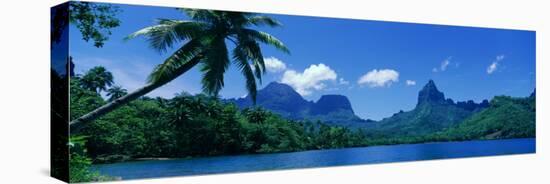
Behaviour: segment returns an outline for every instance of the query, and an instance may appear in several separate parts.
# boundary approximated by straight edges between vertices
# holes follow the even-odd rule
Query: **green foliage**
[[[246,86],[254,102],[256,95],[256,79],[261,83],[261,74],[265,72],[265,65],[260,47],[260,43],[272,46],[288,54],[288,48],[278,39],[267,33],[249,29],[253,26],[267,25],[273,27],[281,25],[275,19],[265,16],[261,16],[250,13],[218,11],[194,9],[180,9],[192,20],[181,20],[159,19],[157,25],[146,27],[130,35],[125,39],[130,39],[142,36],[146,38],[153,49],[163,52],[179,43],[185,43],[161,64],[156,67],[149,77],[149,83],[164,83],[177,77],[195,65],[200,63],[200,69],[203,74],[202,82],[203,86],[203,92],[213,96],[217,95],[224,85],[224,74],[231,63],[230,52],[234,61],[246,79]],[[229,39],[234,46],[225,44]],[[228,47],[233,49],[231,53]],[[198,59],[199,62],[191,62]]]
[[[243,114],[249,122],[254,123],[261,124],[266,121],[266,120],[271,114],[270,112],[262,108],[257,107],[253,107],[251,108],[247,108],[243,110]]]
[[[262,108],[252,108],[241,110],[235,105],[231,103],[225,103],[215,97],[200,94],[193,96],[186,93],[182,93],[171,99],[143,97],[119,108],[89,124],[75,135],[88,135],[86,147],[87,153],[92,159],[94,163],[105,163],[139,158],[158,157],[175,157],[179,158],[199,156],[258,153],[284,152],[317,149],[338,148],[359,145],[363,139],[362,133],[345,128],[329,126],[319,122],[315,123],[304,121],[297,121],[287,120]],[[84,89],[79,84],[79,80],[72,80],[72,99],[71,114],[80,114],[105,102],[96,92]]]
[[[263,16],[259,17],[251,13],[204,10],[182,9],[192,20],[188,21],[160,19],[159,25],[147,27],[129,35],[127,39],[143,36],[147,38],[153,48],[160,51],[164,51],[179,43],[185,43],[166,59],[162,64],[158,65],[148,77],[148,83],[143,87],[125,96],[115,103],[108,103],[81,117],[74,119],[70,122],[70,127],[74,128],[90,122],[162,86],[175,79],[200,63],[203,74],[202,83],[204,92],[215,97],[224,86],[224,74],[231,62],[226,41],[230,40],[234,43],[233,58],[245,76],[247,89],[254,103],[256,99],[256,79],[261,83],[261,74],[265,72],[265,65],[259,42],[269,45],[288,53],[286,46],[276,38],[266,33],[258,32],[248,28],[252,25],[261,25],[278,26],[277,22],[270,18]],[[105,83],[88,86],[89,80],[82,80],[88,89],[95,88],[98,93],[105,89],[100,87],[111,84]],[[118,26],[116,20],[103,24],[101,18],[99,25],[103,27]],[[91,7],[97,7],[101,14],[109,11],[110,7],[102,7],[97,4],[92,4]],[[94,17],[85,14],[83,20],[93,23]],[[86,12],[90,9],[84,6],[79,8]],[[110,20],[107,14],[100,17]],[[252,75],[252,65],[254,69],[254,75]],[[95,82],[100,82],[100,80],[91,80]],[[102,34],[91,34],[100,36]]]
[[[101,47],[105,44],[103,43],[108,40],[108,36],[111,35],[111,29],[120,26],[120,21],[115,16],[121,11],[118,7],[107,4],[84,2],[70,2],[69,11],[69,21],[77,27],[81,33],[84,41],[94,40],[94,47]]]
[[[534,96],[525,98],[514,98],[506,96],[496,96],[490,103],[490,107],[474,115],[467,119],[462,123],[445,131],[443,131],[434,135],[435,138],[445,140],[461,140],[484,139],[522,138],[529,137],[535,137],[536,105],[536,100]]]
[[[166,112],[160,108],[156,101],[149,99],[145,100],[138,100],[120,108],[97,120],[84,129],[82,133],[85,135],[91,135],[89,139],[89,148],[91,156],[96,157],[106,157],[114,155],[118,158],[127,159],[131,156],[141,157],[146,155],[147,152],[154,151],[154,148],[148,147],[149,141],[163,143],[156,139],[164,139],[158,135],[151,135],[158,133],[164,135],[162,132],[151,132],[148,130],[156,128],[158,122],[163,122],[162,116]],[[156,138],[147,140],[148,136]],[[158,131],[164,130],[160,128]]]
[[[87,71],[80,79],[80,84],[83,88],[88,90],[97,92],[98,93],[102,91],[106,91],[108,87],[112,85],[113,83],[113,76],[111,72],[107,71],[104,67],[100,66],[97,66]]]
[[[107,101],[112,101],[123,96],[127,94],[127,90],[122,88],[121,86],[113,86],[107,90],[107,96],[109,96],[109,100]]]
[[[87,136],[71,136],[69,139],[69,143],[68,145],[70,150],[69,163],[69,171],[70,179],[69,179],[71,183],[79,182],[100,181],[105,181],[112,180],[112,178],[105,176],[100,175],[99,173],[90,171],[90,167],[92,164],[92,159],[87,157],[87,151],[85,147]]]
[[[171,99],[142,97],[119,108],[92,122],[71,137],[71,181],[89,181],[106,178],[88,171],[91,163],[109,163],[144,158],[179,158],[224,155],[285,152],[365,146],[418,143],[437,141],[457,141],[467,140],[535,137],[535,97],[517,98],[502,96],[495,97],[490,103],[490,107],[474,114],[448,128],[442,127],[424,119],[436,119],[445,116],[463,116],[457,110],[447,106],[421,106],[412,113],[401,112],[394,116],[398,120],[413,119],[416,123],[402,130],[388,129],[375,131],[349,128],[321,122],[301,121],[289,120],[260,107],[252,107],[241,110],[234,104],[203,94],[193,95],[183,92]],[[80,77],[71,79],[71,117],[77,116],[105,103],[104,99],[95,91],[83,88]],[[439,132],[430,134],[407,134],[402,132],[411,131],[421,132],[426,129],[432,130],[441,129]],[[121,87],[113,87],[112,91],[122,91]]]
[[[389,118],[381,120],[375,130],[382,132],[392,132],[393,135],[401,137],[406,136],[421,136],[440,131],[448,127],[457,125],[473,114],[473,112],[465,110],[454,105],[440,104],[432,103],[434,104],[424,104],[417,106],[414,110],[406,112],[400,112]]]
[[[489,107],[466,117],[466,119],[448,127],[438,127],[441,129],[434,133],[419,135],[414,135],[398,133],[395,136],[390,134],[394,132],[374,131],[368,131],[364,133],[367,138],[365,145],[374,145],[405,144],[444,141],[465,141],[472,140],[495,139],[527,138],[536,137],[536,133],[535,129],[536,123],[536,100],[534,96],[523,98],[516,98],[505,96],[496,96],[490,103]],[[421,131],[422,129],[429,128],[429,126],[410,127],[409,131]],[[402,113],[396,117],[406,118],[407,114]],[[425,123],[429,125],[429,121]]]
[[[81,116],[106,103],[101,97],[95,90],[93,91],[86,89],[81,86],[83,86],[82,81],[80,77],[72,77],[70,81],[70,116],[71,120]]]

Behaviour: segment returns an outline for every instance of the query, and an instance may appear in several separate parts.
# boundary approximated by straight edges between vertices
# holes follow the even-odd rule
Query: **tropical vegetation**
[[[260,43],[272,46],[285,53],[289,53],[288,49],[280,40],[269,34],[251,28],[259,26],[277,27],[281,25],[278,21],[269,17],[250,13],[186,9],[180,9],[190,20],[159,19],[156,25],[144,28],[128,36],[127,39],[144,37],[153,49],[162,53],[175,49],[171,55],[154,69],[148,78],[146,85],[131,92],[114,82],[114,76],[103,66],[94,67],[80,75],[70,77],[70,107],[69,170],[71,182],[100,181],[116,179],[90,170],[93,164],[108,163],[151,158],[183,158],[226,155],[269,153],[365,146],[446,141],[535,137],[535,94],[525,98],[498,96],[478,104],[471,102],[456,102],[445,98],[432,81],[420,92],[418,105],[411,111],[398,113],[381,121],[362,120],[354,114],[350,103],[345,96],[329,95],[314,103],[306,101],[295,92],[285,91],[283,85],[274,88],[287,95],[269,94],[258,95],[257,87],[262,81],[262,75],[266,70]],[[101,47],[108,38],[111,29],[121,24],[114,16],[119,12],[115,7],[84,3],[71,3],[70,9],[75,12],[69,19],[80,31],[85,41],[93,40],[96,47]],[[192,95],[183,91],[173,98],[147,97],[148,93],[170,82],[197,66],[203,74],[202,83],[204,93]],[[224,74],[232,62],[237,67],[245,78],[246,88],[249,94],[246,99],[236,100],[219,99],[218,94],[224,86]],[[277,96],[297,105],[285,105],[271,96]],[[53,43],[61,36],[59,32],[52,30]],[[275,104],[282,109],[268,109],[261,105]],[[64,81],[56,74],[52,70],[52,80]],[[301,110],[297,113],[288,110],[289,106]],[[257,95],[264,99],[257,105]],[[354,123],[334,123],[337,121],[345,121]],[[337,109],[330,105],[340,103]],[[59,92],[66,89],[51,89]]]
[[[224,85],[224,75],[230,64],[234,63],[246,79],[246,87],[254,102],[256,97],[257,80],[261,83],[261,77],[265,70],[264,58],[259,43],[270,45],[284,52],[289,53],[287,47],[280,41],[270,34],[252,29],[251,26],[261,26],[265,25],[274,27],[282,25],[277,21],[267,16],[263,16],[250,13],[192,9],[181,9],[191,20],[158,19],[158,25],[145,28],[130,35],[126,38],[145,37],[153,49],[164,52],[180,43],[184,43],[162,63],[157,66],[149,76],[148,82],[145,86],[107,103],[71,121],[70,126],[75,127],[98,118],[132,101],[141,97],[157,88],[166,84],[196,66],[200,64],[200,70],[203,74],[202,83],[205,94],[216,96]],[[232,51],[228,51],[228,39],[232,45]]]
[[[430,142],[437,141],[457,141],[483,139],[493,139],[535,137],[535,97],[515,98],[504,96],[498,96],[491,100],[488,107],[475,113],[459,123],[432,133],[418,134],[396,134],[390,129],[378,129],[374,131],[367,129],[345,127],[319,121],[299,120],[288,119],[258,106],[241,109],[233,102],[220,99],[215,96],[204,94],[191,95],[184,91],[170,99],[162,98],[141,97],[95,120],[86,126],[78,127],[71,141],[71,172],[80,174],[71,174],[71,178],[75,181],[114,179],[86,170],[92,164],[116,162],[150,158],[183,158],[225,155],[287,152],[320,149]],[[71,81],[71,117],[77,117],[112,100],[112,95],[126,90],[115,84],[103,92],[90,87],[82,80],[96,73],[88,71],[85,75],[73,77]]]

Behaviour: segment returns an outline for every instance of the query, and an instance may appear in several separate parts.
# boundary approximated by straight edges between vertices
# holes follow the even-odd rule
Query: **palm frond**
[[[177,9],[183,12],[189,17],[194,20],[199,21],[212,23],[217,22],[219,22],[220,18],[220,15],[221,11],[210,10],[198,9],[183,8],[179,8]]]
[[[241,27],[251,24],[249,20],[249,17],[255,14],[253,13],[239,12],[235,12],[225,11],[223,15],[226,17],[233,27]]]
[[[243,28],[242,31],[245,34],[255,39],[256,40],[268,45],[271,45],[280,50],[288,54],[290,54],[290,52],[288,48],[284,45],[285,44],[275,37],[267,33],[260,31],[249,29]]]
[[[204,42],[199,38],[193,40],[191,40],[179,49],[162,63],[158,65],[148,77],[148,82],[152,83],[161,81],[168,80],[173,77],[177,69],[201,53],[203,48]]]
[[[204,92],[211,95],[217,96],[219,92],[224,85],[224,74],[228,67],[230,63],[228,56],[227,46],[225,42],[225,38],[220,36],[214,39],[207,49],[205,54],[205,58],[201,64],[201,70],[203,73],[202,83]]]
[[[250,40],[246,41],[241,41],[241,45],[245,48],[243,48],[248,59],[252,61],[252,65],[253,65],[255,69],[254,70],[257,80],[258,79],[261,85],[262,78],[262,74],[265,73],[265,64],[263,56],[261,49],[259,45],[256,41]]]
[[[175,20],[167,19],[158,19],[158,25],[147,27],[142,29],[127,36],[124,40],[127,40],[142,36],[146,37],[151,47],[158,51],[164,52],[178,42],[186,40],[197,37],[203,33],[208,24],[202,22],[190,21]]]
[[[251,17],[248,20],[248,22],[254,25],[259,26],[267,25],[271,27],[275,27],[282,26],[282,24],[278,21],[277,20],[272,18],[268,16],[264,16],[259,15]]]
[[[248,62],[248,58],[244,46],[240,45],[239,45],[234,48],[233,53],[233,57],[234,63],[239,69],[245,78],[246,80],[246,88],[254,104],[256,103],[257,87],[256,83],[255,76],[249,63]]]
[[[262,84],[262,74],[264,74],[265,73],[265,64],[259,65],[261,64],[257,64],[259,63],[257,62],[252,63],[254,64],[254,71],[256,78],[257,78],[259,83]],[[264,69],[262,69],[263,67]]]

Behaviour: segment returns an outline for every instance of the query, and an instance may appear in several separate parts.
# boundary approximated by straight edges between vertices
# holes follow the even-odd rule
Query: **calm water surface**
[[[308,151],[285,153],[229,156],[157,161],[141,161],[110,164],[94,165],[92,169],[96,170],[103,174],[120,177],[123,179],[133,179],[157,177],[180,176],[255,171],[279,169],[304,168],[380,163],[421,160],[499,155],[514,154],[535,153],[535,138],[517,139],[482,141],[454,142],[380,146]]]

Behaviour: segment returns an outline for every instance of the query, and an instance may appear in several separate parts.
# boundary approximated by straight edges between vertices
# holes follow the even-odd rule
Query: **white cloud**
[[[311,65],[307,68],[301,73],[293,70],[288,70],[284,72],[281,82],[287,84],[291,86],[301,95],[306,96],[310,94],[315,90],[321,90],[327,86],[322,82],[329,80],[335,81],[337,78],[336,72],[329,67],[321,63],[317,65]]]
[[[489,75],[490,74],[494,73],[497,69],[500,63],[500,61],[501,61],[506,57],[503,55],[500,55],[496,56],[495,62],[494,60],[487,68],[486,71]]]
[[[437,67],[432,69],[433,72],[441,72],[446,71],[447,68],[451,63],[452,56],[449,57],[443,61],[441,63],[439,67],[437,69]],[[459,66],[457,65],[456,65],[457,67]]]
[[[492,74],[495,70],[496,71],[498,64],[498,62],[494,61],[496,62],[494,62],[490,65],[488,66],[487,71],[488,74]]]
[[[277,72],[281,72],[287,69],[286,64],[277,58],[273,57],[267,57],[269,58],[264,58],[264,60],[266,68],[267,71],[270,72],[276,73]]]
[[[416,81],[412,80],[406,80],[406,85],[408,86],[412,86],[416,85]]]
[[[344,85],[349,85],[349,81],[344,80],[346,79],[340,78],[339,80],[339,84]]]
[[[399,73],[397,71],[390,69],[383,69],[379,70],[375,69],[360,77],[358,81],[356,82],[360,85],[367,85],[371,87],[381,87],[390,86],[393,82],[397,82],[399,77]]]
[[[444,60],[441,64],[440,69],[441,71],[445,71],[447,67],[450,63],[450,61],[448,60]]]
[[[499,61],[503,60],[505,57],[504,55],[500,55],[496,57],[496,60]]]

